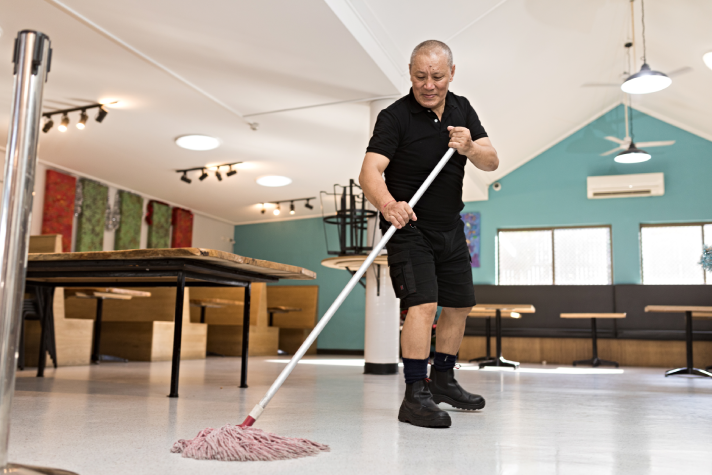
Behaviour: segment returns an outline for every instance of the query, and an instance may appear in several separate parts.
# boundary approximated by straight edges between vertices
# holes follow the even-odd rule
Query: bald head
[[[412,52],[410,59],[410,64],[412,65],[416,57],[420,54],[444,54],[447,58],[448,69],[453,67],[453,55],[451,49],[443,42],[436,40],[426,40],[417,45]]]

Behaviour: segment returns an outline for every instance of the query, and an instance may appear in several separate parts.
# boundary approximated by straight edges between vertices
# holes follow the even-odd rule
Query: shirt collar
[[[411,88],[408,95],[409,101],[409,107],[412,114],[415,114],[424,111],[428,109],[423,106],[417,101]],[[452,92],[448,91],[446,98],[445,110],[458,108]]]

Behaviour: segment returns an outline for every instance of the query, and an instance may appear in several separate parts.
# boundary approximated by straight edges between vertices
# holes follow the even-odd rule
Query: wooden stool
[[[496,356],[479,362],[479,367],[482,368],[486,366],[507,367],[518,368],[519,363],[507,360],[502,356],[502,349],[501,318],[508,316],[511,318],[519,318],[521,313],[534,313],[535,309],[533,305],[519,304],[477,304],[467,316],[476,316],[489,313],[490,315],[483,316],[491,316],[491,312],[494,312],[495,320],[496,350]]]
[[[117,362],[128,362],[127,359],[109,355],[104,355],[100,354],[100,346],[103,306],[103,300],[130,300],[134,297],[150,297],[152,293],[148,292],[118,288],[77,288],[75,289],[65,289],[65,296],[83,299],[95,299],[97,302],[91,356],[91,362],[98,365],[100,361]]]
[[[611,365],[619,368],[619,363],[612,361],[603,360],[598,358],[597,343],[597,333],[596,318],[608,318],[617,319],[626,317],[626,313],[561,313],[560,318],[569,318],[573,319],[578,318],[591,318],[593,358],[586,360],[573,361],[573,366],[577,366],[579,364],[589,364],[593,367],[597,367],[603,365]]]
[[[712,373],[708,371],[712,367],[708,367],[707,370],[701,370],[693,367],[693,340],[692,319],[695,314],[703,318],[708,314],[712,314],[712,307],[706,306],[677,306],[655,305],[650,305],[645,307],[645,312],[664,313],[684,313],[686,317],[686,367],[669,370],[665,374],[666,377],[672,375],[684,374],[708,377],[712,377]]]

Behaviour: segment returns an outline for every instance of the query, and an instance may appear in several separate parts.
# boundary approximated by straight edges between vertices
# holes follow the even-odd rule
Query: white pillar
[[[384,265],[380,266],[373,264],[366,274],[365,338],[364,347],[365,361],[364,374],[394,374],[398,372],[399,352],[399,336],[400,316],[399,303],[391,284],[388,266]],[[389,99],[370,102],[370,131],[374,127],[378,113],[394,101]],[[379,241],[382,235],[377,222],[377,218],[371,218],[368,224],[368,245]],[[369,209],[374,209],[369,203]]]

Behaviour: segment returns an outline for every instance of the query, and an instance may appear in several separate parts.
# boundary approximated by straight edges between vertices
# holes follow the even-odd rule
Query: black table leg
[[[52,359],[54,367],[57,368],[56,353],[56,348],[54,340],[53,311],[53,299],[55,291],[54,287],[45,288],[43,287],[37,287],[36,294],[38,308],[41,313],[39,316],[41,328],[39,355],[37,377],[44,377],[44,372],[46,365],[47,352]]]
[[[685,312],[686,318],[686,352],[687,366],[683,368],[679,368],[667,371],[665,374],[666,377],[672,375],[684,374],[708,377],[712,377],[712,373],[706,370],[701,370],[693,367],[693,343],[692,320],[692,312],[690,311]]]
[[[205,306],[201,306],[201,312],[200,319],[200,323],[205,323],[206,313],[206,308]]]
[[[475,358],[469,360],[470,363],[475,362],[493,361],[491,354],[491,317],[487,317],[485,321],[486,345],[486,356]]]
[[[506,367],[510,367],[517,369],[520,363],[507,360],[502,356],[502,345],[501,338],[502,340],[501,310],[497,308],[496,313],[495,322],[496,344],[496,357],[492,360],[479,363],[480,368],[487,366]]]
[[[251,284],[248,284],[245,288],[243,316],[243,327],[242,346],[241,369],[241,375],[240,388],[247,388],[247,368],[248,362],[249,340],[250,314]]]
[[[171,375],[170,392],[169,397],[178,397],[179,375],[180,368],[181,348],[183,317],[184,298],[185,292],[185,274],[178,271],[176,289],[176,298],[174,324],[174,335],[172,361]]]
[[[102,321],[103,309],[103,298],[97,298],[96,313],[94,325],[94,329],[92,349],[91,360],[93,364],[99,364],[100,360],[100,341]]]
[[[606,360],[602,360],[598,358],[597,346],[597,327],[596,318],[591,318],[592,332],[592,342],[593,356],[591,359],[574,361],[572,366],[576,366],[579,364],[585,364],[590,365],[593,367],[597,367],[603,365],[608,365],[618,367],[620,365],[616,362]]]
[[[273,326],[273,318],[274,312],[269,312],[269,325],[270,327]]]

